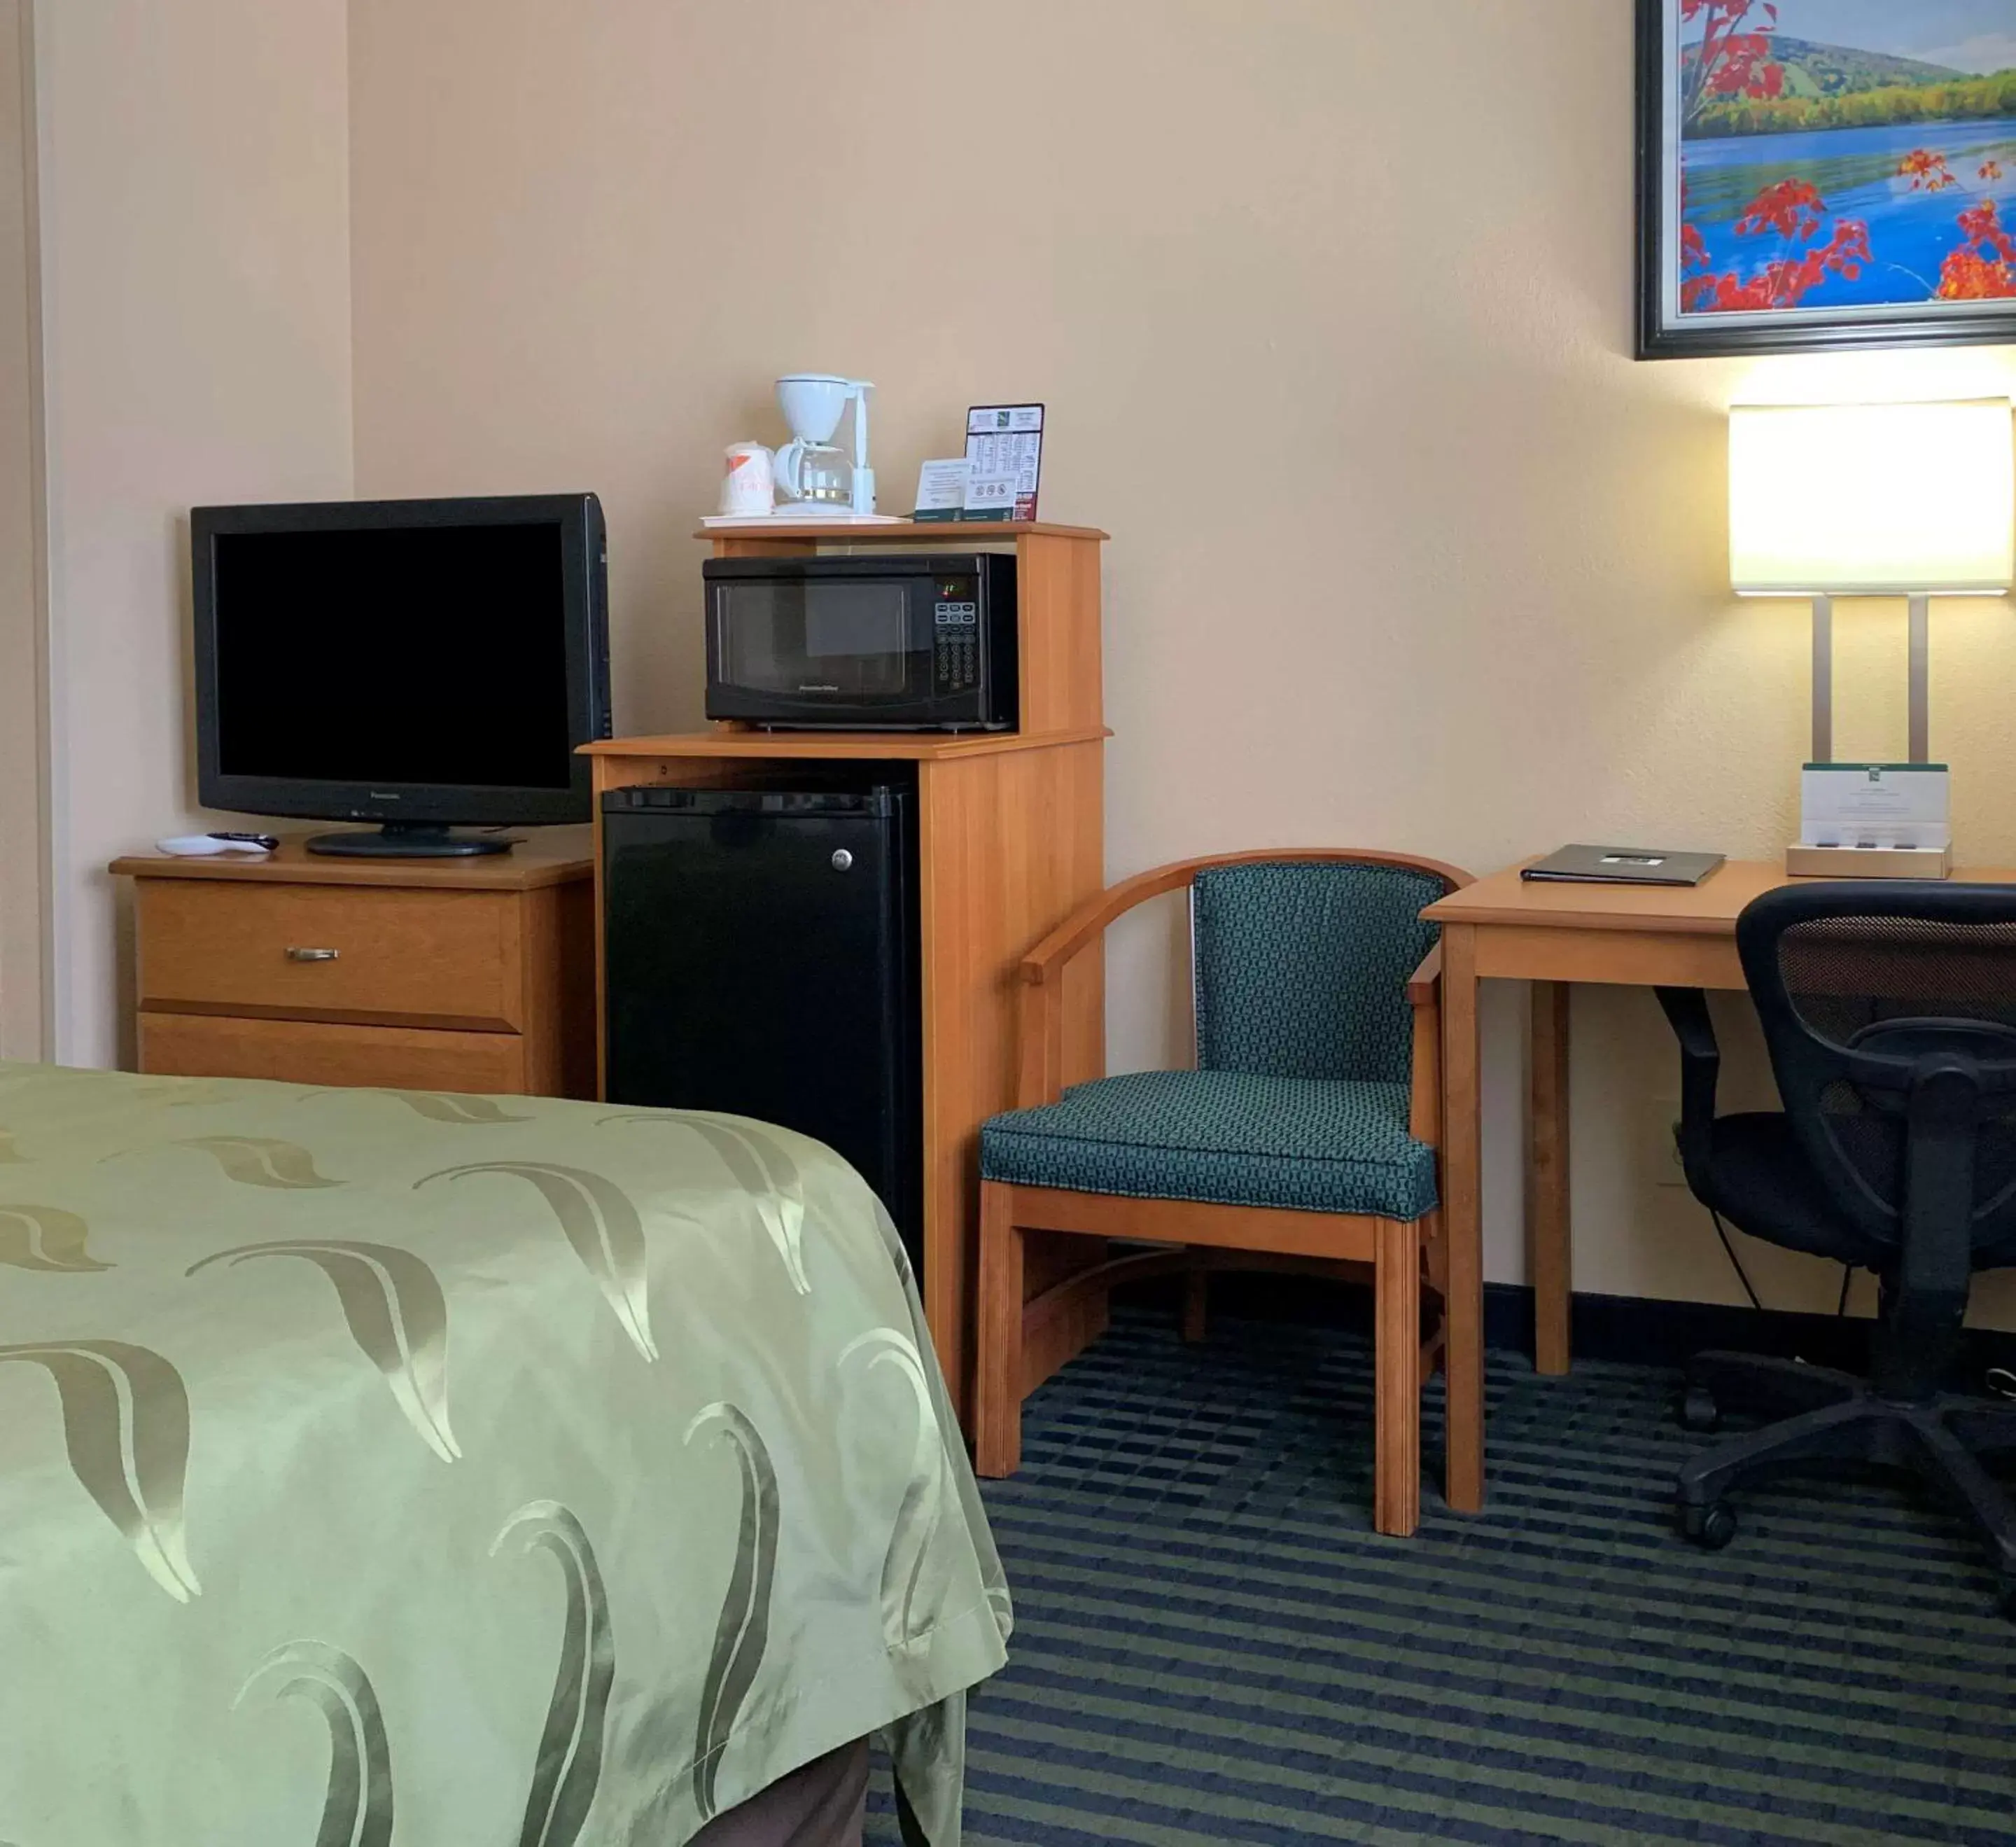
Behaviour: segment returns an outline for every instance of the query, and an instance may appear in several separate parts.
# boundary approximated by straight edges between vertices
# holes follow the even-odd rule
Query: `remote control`
[[[271,849],[219,836],[207,834],[164,838],[155,842],[157,850],[171,856],[187,857],[218,856],[230,854],[263,854]]]

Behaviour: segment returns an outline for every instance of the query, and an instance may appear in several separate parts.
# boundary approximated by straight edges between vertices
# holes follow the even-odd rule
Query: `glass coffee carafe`
[[[793,445],[793,499],[814,505],[851,509],[854,488],[854,465],[842,449],[833,445],[805,443]]]

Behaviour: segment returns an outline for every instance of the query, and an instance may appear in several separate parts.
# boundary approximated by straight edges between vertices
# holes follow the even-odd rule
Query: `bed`
[[[10,1847],[675,1847],[695,1838],[760,1840],[762,1801],[823,1772],[858,1781],[862,1737],[887,1737],[907,1840],[956,1847],[963,1776],[965,1693],[1003,1664],[1010,1604],[898,1240],[866,1185],[818,1143],[744,1119],[555,1101],[150,1078],[0,1063],[0,1841]]]

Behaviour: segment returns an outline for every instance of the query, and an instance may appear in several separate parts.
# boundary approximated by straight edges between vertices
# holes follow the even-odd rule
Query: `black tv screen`
[[[571,781],[560,527],[548,524],[220,535],[215,542],[219,765],[225,774],[343,781],[565,789]]]
[[[247,812],[441,826],[458,822],[525,824],[589,818],[586,766],[575,747],[607,732],[603,549],[599,507],[592,496],[486,501],[360,503],[199,509],[193,514],[200,782],[207,804]]]

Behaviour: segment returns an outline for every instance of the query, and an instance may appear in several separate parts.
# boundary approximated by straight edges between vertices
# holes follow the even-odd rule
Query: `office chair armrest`
[[[1679,1139],[1682,1162],[1690,1188],[1699,1194],[1706,1179],[1715,1114],[1721,1054],[1704,990],[1661,987],[1654,991],[1679,1043],[1682,1061],[1682,1116]]]
[[[1406,991],[1412,1013],[1412,1057],[1409,1133],[1414,1140],[1438,1147],[1442,1129],[1442,1040],[1441,988],[1442,950],[1438,943],[1427,955],[1410,978]]]

